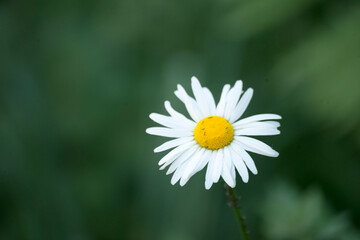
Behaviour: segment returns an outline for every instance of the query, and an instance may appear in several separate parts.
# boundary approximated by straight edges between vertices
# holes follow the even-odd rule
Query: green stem
[[[235,189],[230,187],[226,184],[225,183],[226,192],[227,198],[228,196],[230,206],[233,208],[237,218],[238,222],[240,226],[241,231],[243,240],[249,240],[249,237],[247,231],[246,225],[243,217],[241,213],[238,199],[234,190]]]

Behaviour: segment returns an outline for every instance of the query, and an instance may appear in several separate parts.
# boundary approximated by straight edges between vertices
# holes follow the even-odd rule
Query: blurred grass
[[[360,239],[360,234],[352,225],[349,221],[349,216],[345,213],[335,215],[329,206],[320,190],[315,187],[307,190],[301,194],[290,184],[285,181],[271,184],[272,190],[270,190],[262,205],[261,214],[263,214],[263,230],[268,239],[277,239],[275,240],[287,239]]]
[[[276,210],[282,201],[291,205],[290,209],[299,214],[319,210],[319,218],[336,222],[325,231],[335,231],[337,226],[351,226],[346,239],[356,239],[360,225],[360,193],[357,188],[360,183],[360,89],[359,73],[360,69],[360,3],[354,0],[238,1],[163,1],[128,0],[76,1],[0,1],[0,239],[185,239],[232,239],[239,234],[233,214],[227,206],[222,184],[217,184],[209,191],[204,190],[204,173],[196,174],[184,188],[170,186],[170,177],[159,171],[157,162],[163,154],[153,154],[152,149],[165,140],[145,135],[145,128],[154,125],[147,116],[151,111],[164,113],[163,100],[170,100],[176,109],[185,110],[173,94],[178,82],[190,90],[190,76],[195,75],[219,98],[221,86],[243,78],[245,87],[254,87],[255,95],[246,115],[267,112],[280,113],[283,117],[280,137],[261,138],[280,152],[280,158],[274,159],[253,155],[259,171],[259,176],[250,176],[250,183],[244,184],[238,181],[237,190],[240,194],[253,239],[279,239],[274,230],[282,231],[288,239],[298,239],[303,236],[290,228],[267,226],[274,214],[281,216]],[[275,178],[294,183],[295,187],[285,187],[279,198],[276,186],[268,182]],[[329,239],[313,235],[308,218],[302,219],[307,239]],[[270,188],[267,209],[262,208],[263,200]],[[303,211],[301,201],[316,201]],[[321,194],[302,191],[314,186]],[[343,212],[349,213],[348,217],[341,218]]]

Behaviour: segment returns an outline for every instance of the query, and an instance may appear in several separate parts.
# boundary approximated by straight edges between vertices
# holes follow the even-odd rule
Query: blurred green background
[[[259,137],[281,153],[274,159],[252,154],[259,171],[257,176],[251,175],[249,183],[243,184],[238,177],[236,190],[241,197],[242,208],[247,218],[251,239],[313,240],[360,239],[360,175],[360,2],[356,0],[231,0],[216,1],[116,0],[95,1],[75,0],[53,1],[0,1],[0,240],[65,240],[155,239],[160,240],[239,239],[240,235],[233,212],[228,206],[222,183],[215,184],[209,192],[204,189],[204,171],[194,176],[183,188],[170,185],[170,177],[159,171],[157,162],[165,154],[154,154],[152,150],[166,139],[145,134],[145,128],[156,125],[147,116],[152,112],[165,113],[163,102],[169,99],[178,111],[185,109],[173,93],[178,82],[190,91],[190,77],[194,75],[219,98],[222,85],[242,78],[245,88],[254,87],[255,95],[245,116],[268,112],[283,115],[280,137]]]

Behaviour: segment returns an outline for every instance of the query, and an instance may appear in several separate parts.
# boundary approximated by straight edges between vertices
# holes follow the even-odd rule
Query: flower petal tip
[[[187,180],[188,179],[182,178],[180,180],[180,186],[182,187],[186,184]]]
[[[241,84],[242,85],[243,84],[242,80],[237,80],[235,83],[235,85]]]
[[[213,183],[211,182],[206,181],[205,184],[205,189],[208,190],[212,187]]]
[[[192,76],[191,81],[194,82],[194,81],[199,82],[198,78],[194,76]]]
[[[179,90],[183,90],[184,89],[181,84],[177,84],[177,89]]]

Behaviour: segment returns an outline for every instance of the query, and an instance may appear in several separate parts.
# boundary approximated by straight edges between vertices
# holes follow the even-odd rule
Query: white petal
[[[224,155],[222,167],[222,171],[221,175],[224,180],[227,184],[228,185],[232,188],[234,188],[236,184],[235,183],[234,179],[232,177],[230,172],[230,168],[228,166],[229,161],[231,161],[231,156],[230,156],[228,151],[225,151],[226,147],[224,149]]]
[[[228,84],[224,85],[221,95],[219,103],[218,103],[216,111],[216,115],[219,116],[223,117],[225,112],[225,108],[227,96],[228,92],[229,92],[230,86],[231,85]]]
[[[214,165],[212,175],[213,182],[217,183],[218,182],[221,175],[222,170],[222,166],[224,159],[223,161],[224,155],[223,148],[222,148],[216,151],[216,157],[214,161]]]
[[[183,87],[179,84],[178,86],[178,90],[176,92],[175,90],[175,95],[184,103],[187,110],[192,119],[197,122],[204,118],[200,110],[198,105],[194,99],[188,95]]]
[[[197,157],[197,155],[200,151],[202,149],[197,149],[199,150],[195,152],[195,154],[190,155],[176,170],[171,180],[171,184],[173,185],[177,183],[182,177],[184,175],[184,171],[185,171],[188,164],[194,157]]]
[[[230,152],[231,152],[232,157],[232,161],[240,175],[244,183],[247,183],[249,179],[249,176],[247,168],[243,160],[239,154],[231,148]]]
[[[237,140],[241,147],[248,151],[250,151],[258,154],[267,156],[272,157],[277,157],[279,154],[269,146],[266,144],[256,139],[248,137],[242,136],[235,136],[234,139],[236,142]]]
[[[176,118],[181,119],[181,121],[185,124],[186,124],[193,129],[195,128],[196,124],[195,122],[187,118],[182,114],[173,109],[169,101],[165,101],[165,103],[164,104],[167,111],[172,117]]]
[[[187,118],[182,114],[173,109],[170,102],[169,101],[165,101],[164,104],[165,108],[169,114],[173,117]]]
[[[256,166],[253,160],[249,154],[235,141],[233,141],[230,146],[234,152],[235,151],[238,155],[239,154],[242,159],[251,172],[255,175],[258,173]]]
[[[234,86],[229,92],[227,96],[226,104],[225,109],[225,113],[224,118],[228,119],[229,120],[231,116],[234,112],[235,107],[239,100],[240,96],[242,93],[242,85],[243,85],[241,80],[238,81],[237,80]]]
[[[210,115],[212,116],[216,115],[216,104],[214,98],[212,94],[208,88],[204,87],[203,89],[205,97],[206,97],[208,106],[209,107]]]
[[[185,169],[186,165],[187,164],[184,164],[180,165],[180,167],[178,167],[172,177],[171,182],[172,185],[176,184],[180,179]]]
[[[239,102],[237,104],[230,118],[230,123],[232,123],[236,121],[236,120],[240,118],[247,108],[253,95],[253,89],[251,88],[249,88],[244,94],[241,98]]]
[[[196,167],[195,172],[193,172],[191,176],[200,171],[206,166],[206,163],[207,165],[211,156],[212,150],[205,149],[205,151],[201,160]]]
[[[246,128],[244,129],[239,129],[234,131],[234,135],[257,136],[265,136],[276,135],[280,134],[280,131],[276,129],[270,128],[263,129],[259,128]]]
[[[236,125],[233,125],[234,129],[238,129],[253,128],[264,129],[273,128],[277,129],[276,128],[280,127],[280,123],[275,121],[265,121],[263,122],[253,122],[245,124],[239,124],[235,126]]]
[[[216,151],[212,151],[209,158],[209,162],[207,168],[205,179],[205,187],[207,190],[210,189],[213,183],[213,178],[212,174],[214,171],[214,165],[216,157]]]
[[[207,100],[205,96],[204,92],[201,85],[199,81],[196,77],[192,77],[191,82],[192,89],[197,103],[199,107],[199,110],[202,112],[203,116],[208,116],[210,115],[210,111],[208,107]]]
[[[240,120],[233,124],[234,128],[237,128],[238,124],[239,125],[245,124],[257,121],[269,120],[276,119],[281,119],[281,116],[280,116],[276,114],[257,114],[259,115],[254,115]]]
[[[154,151],[155,153],[165,151],[172,148],[176,147],[187,142],[189,142],[195,138],[192,137],[181,137],[183,138],[179,138],[171,140],[166,142],[154,149]]]
[[[224,162],[225,162],[228,169],[230,170],[232,164],[231,157],[232,157],[230,153],[229,148],[228,146],[227,146],[223,148],[224,150]]]
[[[171,164],[171,165],[166,173],[166,175],[167,175],[174,172],[178,167],[187,161],[190,157],[192,155],[196,152],[195,151],[199,150],[199,148],[197,144],[195,144],[186,150],[180,155],[176,159],[176,160],[172,162],[168,162],[161,166],[160,170],[162,170],[164,169]]]
[[[195,141],[191,141],[191,142],[186,143],[179,146],[172,150],[168,153],[160,160],[158,164],[161,165],[169,161],[173,161],[182,153],[187,149],[191,147],[192,145],[196,144]]]
[[[236,184],[235,183],[231,175],[230,171],[225,165],[225,163],[223,163],[223,166],[221,175],[224,180],[228,186],[229,185],[232,188],[234,188]]]
[[[234,180],[235,185],[236,187],[236,174],[235,167],[232,163],[230,171],[231,175]]]
[[[166,127],[173,128],[183,128],[191,130],[193,129],[183,122],[180,118],[166,116],[161,114],[155,113],[151,113],[149,116],[153,121]]]
[[[225,160],[228,168],[230,171],[231,176],[236,186],[236,174],[235,167],[232,160],[233,157],[231,153],[231,147],[230,149],[228,145],[227,147],[224,148],[224,151],[228,151],[227,155],[231,157],[230,158],[226,158]]]
[[[201,148],[201,150],[196,152],[187,164],[185,169],[182,175],[180,182],[180,186],[184,186],[186,183],[191,177],[193,172],[195,172],[197,166],[204,156],[205,148]]]
[[[152,127],[146,129],[146,133],[153,135],[161,136],[166,137],[174,138],[185,137],[189,137],[193,135],[193,132],[188,130],[189,129],[172,129],[161,127]]]

